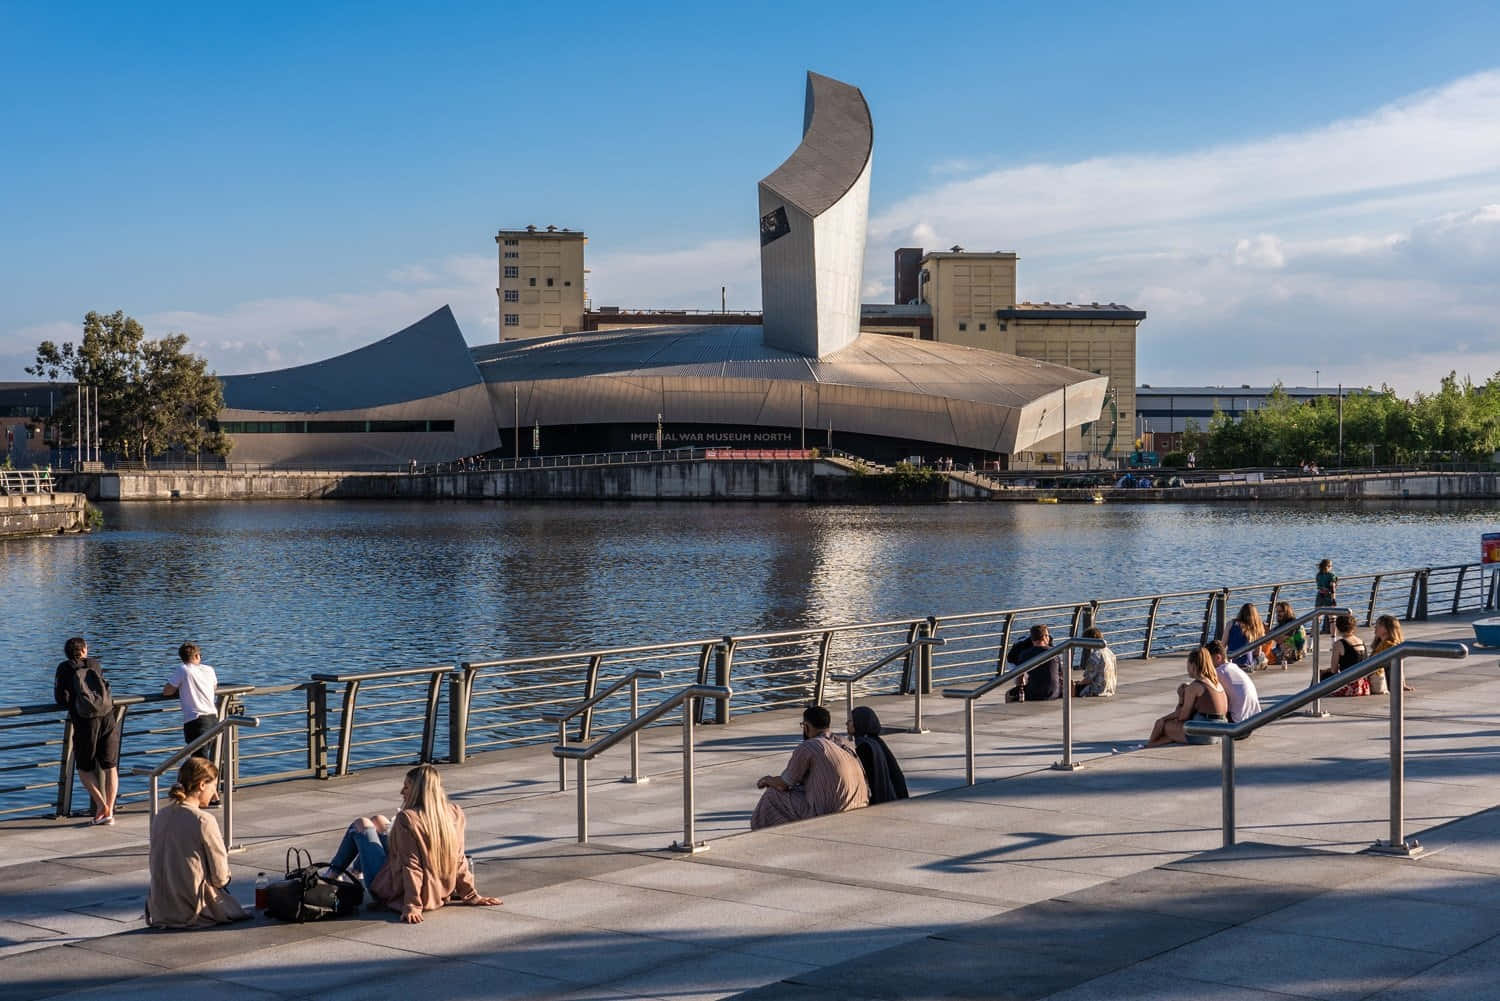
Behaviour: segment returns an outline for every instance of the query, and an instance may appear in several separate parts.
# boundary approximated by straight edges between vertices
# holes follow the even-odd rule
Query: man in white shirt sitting
[[[1239,665],[1227,660],[1225,647],[1220,640],[1212,640],[1206,645],[1225,690],[1228,700],[1228,717],[1231,722],[1239,722],[1261,711],[1261,705],[1256,687],[1249,675]]]
[[[213,667],[202,663],[200,647],[192,643],[183,643],[179,649],[180,662],[161,692],[166,697],[179,696],[184,720],[183,728],[186,744],[194,741],[214,725],[218,718],[216,699],[217,677]],[[196,751],[196,755],[212,760],[213,741]]]

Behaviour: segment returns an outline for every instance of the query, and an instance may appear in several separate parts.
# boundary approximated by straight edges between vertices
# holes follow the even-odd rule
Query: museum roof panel
[[[899,391],[1001,406],[1020,406],[1060,387],[1102,378],[1094,374],[1038,360],[957,345],[867,333],[845,348],[823,359],[813,359],[764,345],[761,326],[716,326],[629,329],[504,342],[470,349],[484,380],[500,384],[587,378],[706,378],[805,382]]]
[[[253,374],[221,377],[226,409],[277,412],[349,411],[393,404],[435,396],[478,384],[480,379],[466,343],[449,306],[444,306],[426,317],[388,337],[354,351],[302,366]]]
[[[808,215],[816,217],[838,202],[859,178],[870,158],[873,141],[873,127],[867,103],[859,89],[828,77],[808,72],[804,122],[804,133],[800,144],[775,171],[762,180],[762,184]]]

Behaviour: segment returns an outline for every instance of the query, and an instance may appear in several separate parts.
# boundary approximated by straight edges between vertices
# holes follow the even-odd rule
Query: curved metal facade
[[[673,424],[833,428],[834,432],[918,441],[1006,454],[1022,451],[1061,431],[1064,416],[1072,427],[1098,418],[1107,382],[1104,377],[1048,363],[959,346],[868,333],[827,358],[813,359],[767,344],[758,326],[709,326],[625,330],[483,346],[472,351],[490,392],[497,425],[517,427],[655,422],[657,413]]]
[[[762,303],[767,344],[810,357],[823,357],[850,345],[858,336],[874,130],[866,100],[857,88],[814,73],[808,73],[802,141],[789,158],[758,184],[761,240]]]
[[[434,462],[487,452],[500,443],[487,392],[451,310],[446,306],[381,341],[333,358],[298,367],[248,375],[222,377],[226,407],[218,415],[235,442],[230,460],[275,466],[312,465],[394,465],[409,461]]]

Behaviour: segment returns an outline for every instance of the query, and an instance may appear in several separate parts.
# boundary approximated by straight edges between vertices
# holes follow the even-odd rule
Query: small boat
[[[1036,499],[1037,503],[1050,504],[1056,504],[1060,502],[1057,497],[1040,497]]]

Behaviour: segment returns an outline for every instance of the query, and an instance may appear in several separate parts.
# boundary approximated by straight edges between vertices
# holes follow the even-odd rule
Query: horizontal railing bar
[[[314,673],[311,677],[315,682],[334,683],[359,682],[419,674],[439,674],[448,673],[454,670],[453,664],[406,668],[400,668],[362,672],[344,673]]]
[[[619,743],[631,734],[657,720],[690,699],[729,699],[734,694],[730,688],[723,686],[694,684],[683,689],[671,698],[665,700],[634,719],[631,723],[602,737],[587,745],[556,745],[553,750],[554,756],[574,760],[590,760]]]

